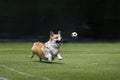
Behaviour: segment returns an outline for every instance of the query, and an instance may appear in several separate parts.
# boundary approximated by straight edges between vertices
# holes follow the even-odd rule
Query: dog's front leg
[[[52,62],[52,55],[49,53],[48,53],[44,56],[49,60],[47,61]]]
[[[58,59],[61,60],[62,60],[62,57],[60,53],[58,53],[57,56]]]

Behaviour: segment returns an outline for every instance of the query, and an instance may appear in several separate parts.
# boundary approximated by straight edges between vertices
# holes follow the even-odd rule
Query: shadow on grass
[[[31,61],[34,62],[42,63],[51,64],[62,64],[64,63],[58,62],[54,62],[42,61]]]

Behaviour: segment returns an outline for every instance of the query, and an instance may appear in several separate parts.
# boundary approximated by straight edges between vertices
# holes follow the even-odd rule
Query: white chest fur
[[[57,44],[53,43],[50,43],[49,40],[46,44],[45,42],[45,46],[49,49],[49,52],[53,55],[55,55],[59,53],[59,46]]]
[[[53,48],[55,47],[50,47],[50,51],[52,55],[55,55],[59,53],[59,49]]]

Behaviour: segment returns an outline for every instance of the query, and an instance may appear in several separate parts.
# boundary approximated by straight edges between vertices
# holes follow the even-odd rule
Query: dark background
[[[120,38],[120,1],[118,0],[16,0],[18,1],[10,0],[0,0],[0,39],[14,39],[19,38],[17,39],[26,38],[44,38],[49,36],[49,33],[52,29],[55,33],[59,30],[61,30],[64,38],[69,39],[70,37],[71,32],[75,31],[78,32],[80,38],[78,39],[96,39],[119,40]]]

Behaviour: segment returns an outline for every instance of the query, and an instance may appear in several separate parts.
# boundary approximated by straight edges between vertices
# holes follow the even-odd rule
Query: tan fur
[[[35,42],[33,45],[32,49],[32,53],[37,55],[41,58],[46,58],[44,56],[44,52],[42,51],[42,47],[45,45],[41,42]]]

